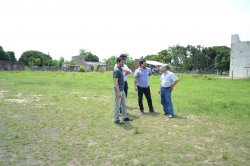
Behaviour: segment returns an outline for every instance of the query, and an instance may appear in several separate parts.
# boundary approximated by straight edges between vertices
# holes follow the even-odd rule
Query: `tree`
[[[166,63],[170,64],[172,60],[173,57],[172,56],[168,51],[169,50],[163,50],[159,52],[158,55],[160,59],[160,62]]]
[[[59,61],[57,60],[52,60],[51,62],[51,66],[59,66]]]
[[[90,52],[87,51],[83,49],[79,49],[81,50],[79,51],[81,56],[84,56],[85,57],[85,61],[98,62],[99,62],[99,57],[95,55]]]
[[[169,54],[170,54],[172,58],[171,60],[171,64],[176,67],[182,68],[182,72],[184,68],[187,68],[187,48],[179,45],[177,45],[175,46],[169,47],[167,51],[168,53]]]
[[[106,65],[107,70],[113,70],[117,60],[117,56],[111,56],[111,57],[106,60],[105,59]]]
[[[126,64],[131,70],[134,69],[134,61],[132,57],[130,57],[127,53],[126,63],[125,61]]]
[[[224,71],[229,71],[230,65],[230,53],[231,49],[229,47],[223,46],[214,46],[216,47],[212,47],[216,50],[215,65],[215,68],[221,71],[221,72]]]
[[[0,45],[0,60],[8,60],[9,62],[10,58],[9,54],[6,53]]]
[[[8,51],[6,52],[5,52],[10,59],[10,61],[14,62],[17,61],[15,55],[16,54],[12,51]]]
[[[162,62],[161,57],[157,54],[153,55],[148,55],[143,59],[147,60],[151,60],[155,61]]]
[[[167,51],[169,50],[163,50],[158,53],[159,54],[148,55],[143,59],[147,60],[151,60],[165,63],[171,63],[172,57],[172,55]]]
[[[51,65],[52,59],[50,56],[50,55],[45,54],[39,51],[38,51],[30,50],[32,51],[27,51],[23,53],[19,59],[20,62],[22,62],[27,66],[34,66],[32,65],[39,66],[47,66]]]
[[[207,47],[209,48],[204,48],[202,51],[204,55],[205,59],[204,60],[205,63],[204,68],[205,72],[210,72],[214,70],[215,60],[216,54],[216,50],[212,47]]]

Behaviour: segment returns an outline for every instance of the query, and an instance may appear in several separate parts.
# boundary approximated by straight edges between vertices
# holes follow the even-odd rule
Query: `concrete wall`
[[[239,78],[250,78],[250,41],[241,42],[239,39],[239,35],[232,35],[231,42],[231,48],[230,67],[230,78],[236,79]]]
[[[20,62],[16,62],[4,61],[0,61],[0,70],[8,70],[6,71],[15,70],[23,70],[24,68],[24,64]]]

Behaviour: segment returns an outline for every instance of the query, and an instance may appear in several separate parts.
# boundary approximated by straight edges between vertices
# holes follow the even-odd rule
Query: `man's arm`
[[[171,86],[171,90],[173,90],[174,86],[177,84],[179,80],[176,80]]]
[[[173,90],[173,89],[178,82],[178,78],[173,74],[171,76],[173,81],[175,82],[171,85],[171,90]]]
[[[149,71],[149,76],[153,75],[152,74],[152,73],[151,69],[147,67],[147,68]]]
[[[114,83],[118,97],[121,97],[122,95],[121,91],[120,91],[118,82],[118,78],[114,78]]]
[[[138,79],[136,75],[134,81],[135,92],[136,91],[138,91],[137,84]]]
[[[125,71],[125,75],[131,74],[132,72],[128,67],[126,64],[124,64],[123,71]]]
[[[161,87],[162,75],[160,78],[160,86],[158,92],[160,95],[161,91]]]

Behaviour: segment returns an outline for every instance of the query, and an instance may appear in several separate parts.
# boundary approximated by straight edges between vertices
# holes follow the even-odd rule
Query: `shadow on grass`
[[[136,115],[130,114],[127,115],[132,118],[134,120],[141,118],[140,117]]]
[[[126,121],[125,124],[115,124],[118,126],[124,129],[125,130],[133,130],[135,128],[131,123],[130,121]]]
[[[127,104],[126,108],[127,106],[127,110],[135,110],[139,109],[138,106],[128,106]]]
[[[148,112],[144,112],[143,115],[145,115],[155,117],[159,116],[161,114],[158,112],[152,112],[154,113]]]
[[[185,119],[186,119],[188,118],[178,115],[175,114],[174,119],[175,119],[179,120],[180,118],[180,120]]]

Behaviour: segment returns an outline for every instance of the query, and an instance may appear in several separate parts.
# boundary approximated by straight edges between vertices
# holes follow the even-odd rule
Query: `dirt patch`
[[[83,92],[74,91],[70,93],[74,94],[81,94]]]
[[[70,160],[68,164],[67,162],[67,166],[70,166],[81,165],[77,158],[73,158],[71,161]]]
[[[93,140],[88,140],[88,146],[94,146],[98,143]]]
[[[27,105],[25,104],[31,103],[26,99],[6,99],[5,101],[11,103],[18,104]]]
[[[81,99],[85,100],[89,99],[86,97],[80,97]]]
[[[24,162],[25,166],[26,164],[29,165],[40,165],[41,163],[41,162],[30,155],[29,154],[26,158],[26,160]]]
[[[4,157],[4,151],[0,146],[0,160],[2,161]]]
[[[1,90],[0,93],[0,100],[4,98],[5,94],[6,92],[7,94],[7,91]]]
[[[39,102],[42,95],[37,95],[25,96],[21,93],[17,93],[19,94],[15,95],[15,98],[11,99],[6,99],[5,102],[17,104],[26,105],[33,102]]]
[[[53,140],[54,139],[58,139],[61,133],[62,129],[57,127],[58,128],[51,128],[50,130],[50,134]]]

